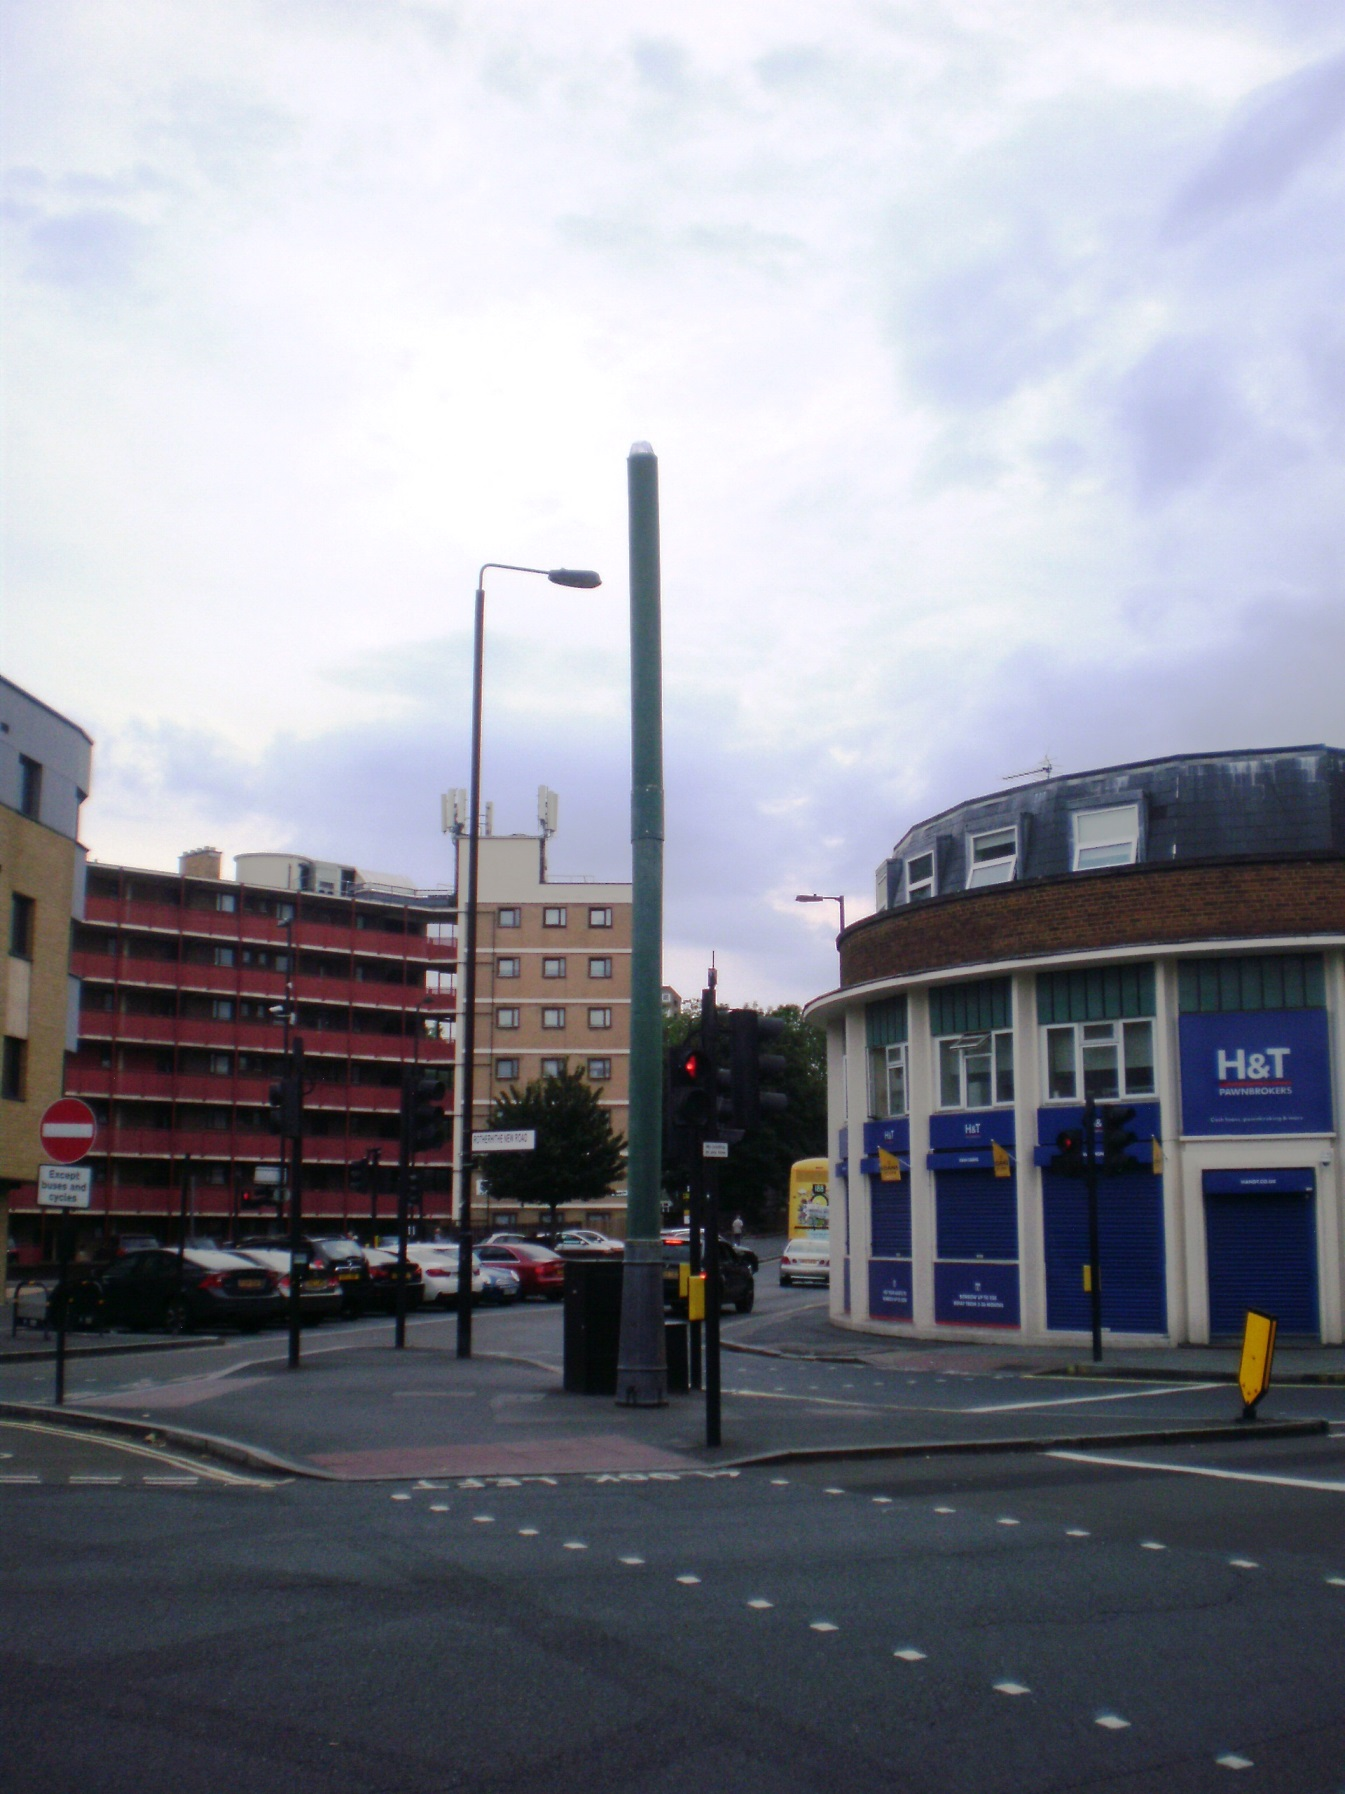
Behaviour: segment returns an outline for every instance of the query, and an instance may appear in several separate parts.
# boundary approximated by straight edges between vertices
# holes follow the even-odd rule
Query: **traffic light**
[[[690,1162],[699,1151],[694,1138],[705,1130],[709,1119],[709,1084],[711,1063],[698,1032],[684,1041],[667,1049],[665,1057],[666,1082],[664,1111],[666,1155],[673,1162]]]
[[[448,1136],[448,1125],[443,1106],[448,1091],[444,1079],[431,1076],[421,1077],[411,1073],[404,1088],[403,1109],[409,1156],[443,1146]]]
[[[1123,1173],[1135,1168],[1128,1149],[1138,1142],[1139,1136],[1129,1127],[1136,1117],[1137,1109],[1114,1104],[1099,1105],[1099,1117],[1101,1125],[1101,1171],[1105,1174]]]
[[[763,1015],[755,1009],[737,1009],[730,1013],[730,1030],[732,1111],[736,1125],[747,1131],[760,1125],[763,1114],[784,1112],[788,1106],[787,1096],[781,1092],[762,1088],[762,1081],[781,1077],[787,1067],[783,1056],[762,1050],[765,1043],[779,1038],[786,1028],[783,1018]]]
[[[368,1192],[370,1167],[367,1157],[362,1157],[348,1163],[348,1187],[352,1193],[363,1194]]]
[[[271,1131],[287,1138],[296,1138],[302,1131],[302,1092],[300,1080],[288,1074],[270,1085],[268,1096],[268,1120]]]
[[[1082,1177],[1086,1175],[1086,1168],[1084,1144],[1084,1133],[1082,1127],[1062,1130],[1056,1137],[1056,1152],[1046,1168],[1057,1175],[1071,1177]]]

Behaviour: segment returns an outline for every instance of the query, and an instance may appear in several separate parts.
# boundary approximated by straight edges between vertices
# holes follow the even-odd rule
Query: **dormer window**
[[[1018,840],[1016,826],[969,836],[967,888],[974,888],[1012,881],[1016,874]]]
[[[1076,871],[1136,863],[1138,856],[1139,832],[1139,805],[1131,804],[1075,813],[1073,817],[1074,834],[1072,870]]]
[[[911,903],[936,896],[935,862],[934,855],[931,851],[915,856],[908,861],[906,866],[907,884],[907,901]]]

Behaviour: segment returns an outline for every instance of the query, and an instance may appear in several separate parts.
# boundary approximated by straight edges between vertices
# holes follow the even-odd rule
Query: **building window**
[[[1011,1104],[1015,1098],[1012,1056],[1013,1040],[1011,1029],[942,1038],[938,1041],[940,1107],[974,1109]]]
[[[612,1010],[608,1008],[591,1007],[588,1011],[588,1024],[591,1029],[610,1029],[612,1022]]]
[[[504,957],[497,960],[496,965],[496,978],[501,979],[516,979],[520,976],[521,962],[518,957]]]
[[[600,906],[598,907],[590,907],[588,913],[588,923],[591,928],[611,928],[613,924],[613,911],[611,907]]]
[[[1136,863],[1138,856],[1140,806],[1133,804],[1073,814],[1073,871]]]
[[[217,1021],[232,1021],[234,1017],[234,1003],[232,999],[222,998],[212,999],[211,1006],[211,1018]]]
[[[1011,827],[969,836],[967,888],[976,888],[1010,881],[1015,877],[1017,856],[1017,827]]]
[[[903,995],[867,1004],[865,1017],[869,1072],[869,1114],[876,1119],[907,1114],[907,998]]]
[[[505,1007],[496,1010],[495,1020],[497,1028],[503,1030],[514,1030],[520,1026],[520,1010],[516,1007]]]
[[[563,906],[546,906],[543,911],[543,925],[547,928],[565,928],[567,924],[567,909]]]
[[[589,958],[588,967],[589,977],[593,979],[609,979],[613,976],[611,958],[605,957]]]
[[[907,892],[907,902],[914,902],[936,896],[935,857],[932,850],[912,858],[906,862]]]
[[[11,898],[11,918],[9,952],[11,956],[31,961],[33,955],[35,902],[32,898],[15,892]]]
[[[1320,954],[1278,954],[1184,961],[1179,964],[1179,1006],[1182,1013],[1219,1013],[1322,1008],[1325,1003],[1324,965]]]
[[[545,979],[560,979],[566,977],[566,959],[562,957],[544,957],[542,964],[542,974]]]
[[[605,1082],[611,1080],[612,1070],[612,1062],[610,1058],[590,1058],[587,1063],[587,1076],[591,1082]]]
[[[542,1011],[541,1024],[544,1029],[556,1030],[565,1028],[566,1014],[564,1007],[545,1007]]]
[[[1153,1024],[1147,1020],[1092,1022],[1051,1026],[1043,1029],[1047,1101],[1109,1100],[1150,1096],[1155,1092]]]
[[[230,892],[221,892],[216,894],[215,902],[217,911],[224,913],[236,913],[237,901],[236,893]]]
[[[229,1053],[210,1053],[209,1058],[209,1068],[212,1075],[221,1076],[229,1076],[233,1070]]]
[[[553,1057],[541,1059],[541,1077],[546,1078],[558,1078],[564,1075],[567,1067],[566,1059]]]
[[[517,907],[506,907],[499,910],[497,916],[497,924],[499,928],[518,929],[521,925],[521,910]]]
[[[520,1075],[520,1061],[516,1058],[500,1058],[495,1061],[494,1075],[497,1081],[508,1083],[516,1082]]]
[[[23,815],[33,819],[40,819],[43,766],[25,755],[19,754],[20,775],[19,808]]]
[[[232,968],[235,963],[235,949],[230,946],[215,946],[213,954],[214,963],[217,967]]]
[[[3,1060],[0,1066],[0,1096],[13,1101],[23,1101],[25,1097],[26,1075],[26,1041],[20,1038],[5,1036],[3,1043]]]

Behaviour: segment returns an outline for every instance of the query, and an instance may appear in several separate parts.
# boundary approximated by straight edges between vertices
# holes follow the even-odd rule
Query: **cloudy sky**
[[[1345,740],[1345,231],[1345,12],[1323,0],[402,0],[10,0],[5,10],[5,496],[0,670],[86,726],[98,744],[85,836],[97,858],[170,867],[183,847],[286,848],[446,882],[437,794],[466,780],[471,595],[481,560],[597,566],[606,584],[592,595],[503,574],[489,588],[486,785],[500,829],[531,828],[539,782],[562,794],[554,872],[628,875],[626,452],[636,438],[655,444],[662,477],[668,814],[666,976],[693,991],[714,948],[727,1001],[804,999],[834,982],[834,906],[796,907],[797,890],[845,891],[853,916],[872,906],[873,867],[912,821],[1050,756],[1061,771],[1195,749]]]

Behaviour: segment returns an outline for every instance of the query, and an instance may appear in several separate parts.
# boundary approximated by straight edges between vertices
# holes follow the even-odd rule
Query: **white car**
[[[408,1260],[419,1265],[424,1281],[424,1298],[427,1304],[456,1304],[459,1288],[459,1255],[457,1246],[429,1243],[408,1243],[406,1250]],[[473,1301],[479,1300],[485,1287],[485,1281],[474,1259],[472,1282]]]
[[[829,1233],[812,1233],[788,1241],[780,1260],[779,1281],[782,1286],[811,1282],[828,1285],[830,1280],[831,1256]]]
[[[605,1235],[595,1230],[583,1228],[567,1228],[556,1237],[552,1249],[561,1254],[614,1256],[624,1255],[624,1242]]]

